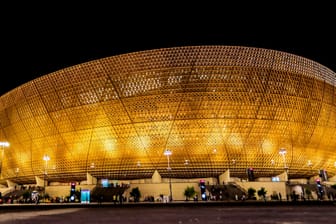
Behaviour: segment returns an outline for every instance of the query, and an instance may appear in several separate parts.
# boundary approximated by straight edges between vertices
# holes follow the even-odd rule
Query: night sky
[[[299,7],[277,6],[255,10],[246,6],[244,10],[223,5],[200,5],[196,8],[180,7],[169,7],[162,2],[161,6],[153,5],[145,10],[137,10],[137,6],[130,8],[117,6],[99,5],[94,6],[87,4],[85,8],[40,6],[35,10],[24,10],[24,5],[19,9],[10,7],[6,14],[1,15],[1,67],[0,96],[18,86],[36,78],[64,68],[92,60],[124,53],[158,48],[191,45],[235,45],[268,48],[296,54],[316,61],[336,72],[336,53],[335,15],[332,11],[333,7],[325,5],[317,7],[316,5],[304,9]]]

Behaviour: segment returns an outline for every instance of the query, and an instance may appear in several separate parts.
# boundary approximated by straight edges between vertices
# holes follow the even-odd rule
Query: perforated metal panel
[[[156,169],[162,177],[186,178],[201,177],[215,177],[230,169],[231,176],[246,177],[246,168],[253,167],[255,177],[272,176],[283,172],[284,166],[289,166],[289,178],[315,176],[319,169],[326,169],[330,176],[336,174],[336,104],[335,73],[322,65],[302,57],[273,50],[233,46],[190,46],[152,50],[108,57],[60,70],[31,81],[0,97],[0,140],[10,142],[10,147],[4,149],[1,174],[3,180],[9,179],[23,183],[35,182],[35,176],[43,177],[43,172],[47,171],[49,181],[64,181],[85,180],[87,172],[98,178],[123,179],[150,178]],[[167,157],[163,154],[166,149],[171,149],[170,163],[171,171],[167,170]],[[280,147],[288,150],[284,158],[279,153]],[[47,163],[42,159],[45,154],[51,157]]]

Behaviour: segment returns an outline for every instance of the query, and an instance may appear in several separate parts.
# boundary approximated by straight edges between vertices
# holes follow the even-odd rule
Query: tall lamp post
[[[286,154],[287,152],[285,148],[281,148],[279,151],[279,153],[282,157],[283,158],[284,168],[286,175],[285,180],[288,181],[288,167],[286,163]]]
[[[45,160],[44,172],[44,176],[43,183],[44,181],[43,196],[43,200],[45,203],[46,188],[46,182],[47,170],[48,162],[50,159],[50,158],[46,153],[43,157],[44,162]]]
[[[284,169],[287,170],[288,168],[286,163],[286,159],[285,156],[287,152],[285,148],[281,148],[279,151],[279,154],[282,156],[284,164]]]
[[[170,159],[170,157],[172,154],[171,150],[167,149],[164,151],[164,155],[167,156],[167,161],[168,165],[167,168],[169,175],[169,201],[171,202],[173,200],[172,195],[172,190],[171,175]]]
[[[0,142],[0,145],[2,149],[1,156],[0,172],[2,175],[2,165],[4,157],[4,151],[5,147],[9,147],[10,146],[9,142]]]

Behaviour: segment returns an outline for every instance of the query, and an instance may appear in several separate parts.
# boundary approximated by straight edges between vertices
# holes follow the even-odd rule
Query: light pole
[[[173,200],[172,195],[172,190],[171,175],[170,159],[170,157],[172,154],[171,150],[167,149],[164,151],[164,155],[167,156],[167,161],[168,165],[167,168],[169,175],[169,201],[171,202]]]
[[[281,148],[279,151],[279,154],[282,156],[284,164],[284,169],[287,170],[288,168],[286,163],[286,159],[285,156],[287,152],[285,148]]]
[[[44,176],[43,183],[44,181],[43,196],[43,200],[45,203],[46,188],[46,182],[47,170],[48,162],[50,159],[50,158],[46,153],[43,157],[43,159],[45,162],[44,172]]]
[[[18,166],[15,170],[16,177],[16,181],[15,186],[16,187],[18,183],[17,179],[18,179],[19,170]]]
[[[4,157],[4,151],[5,147],[9,147],[10,146],[9,142],[0,142],[0,145],[2,149],[1,156],[0,172],[2,175],[2,165]]]
[[[288,167],[286,163],[286,158],[285,156],[287,152],[285,148],[281,148],[279,151],[279,154],[282,156],[284,164],[285,176],[286,174],[285,178],[285,181],[288,181]]]

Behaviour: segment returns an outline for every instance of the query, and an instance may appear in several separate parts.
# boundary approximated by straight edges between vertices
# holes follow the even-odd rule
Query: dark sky
[[[145,10],[137,10],[137,6],[130,8],[117,6],[99,5],[93,6],[88,4],[84,9],[71,7],[49,7],[39,5],[40,9],[30,10],[24,10],[24,5],[19,9],[10,7],[7,13],[1,15],[1,65],[2,69],[0,91],[1,95],[26,82],[55,71],[74,65],[92,60],[129,52],[159,48],[189,45],[236,45],[269,48],[296,54],[316,61],[336,71],[336,57],[334,53],[336,49],[335,17],[332,11],[333,7],[325,5],[321,6],[312,5],[309,9],[295,8],[289,5],[256,9],[247,7],[241,8],[213,4],[209,6],[200,5],[196,8],[182,7],[169,7],[162,2],[162,6],[153,5]]]

